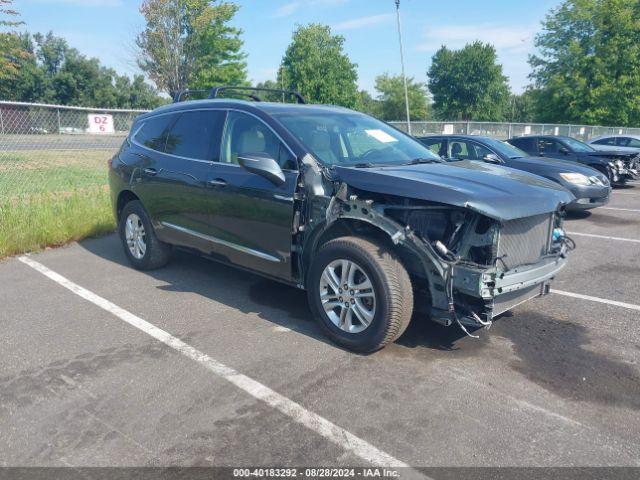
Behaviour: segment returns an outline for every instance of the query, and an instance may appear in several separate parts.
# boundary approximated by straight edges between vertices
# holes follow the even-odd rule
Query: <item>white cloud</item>
[[[288,3],[280,7],[274,12],[272,16],[276,18],[286,17],[291,15],[297,11],[301,7],[301,2],[297,1],[293,1],[295,2]]]
[[[358,29],[378,24],[385,23],[389,21],[393,18],[393,14],[381,14],[375,15],[362,17],[349,20],[337,24],[332,27],[336,30],[349,30]]]
[[[534,35],[540,30],[537,23],[504,26],[493,23],[482,23],[470,25],[448,25],[430,26],[425,29],[424,41],[416,46],[416,50],[425,52],[434,53],[443,45],[452,49],[458,49],[463,47],[467,44],[477,40],[494,45],[499,59],[503,66],[504,73],[509,79],[510,85],[515,92],[521,92],[529,82],[528,77],[530,68],[527,62],[529,53],[534,52]]]
[[[350,0],[294,0],[283,5],[276,9],[272,15],[273,18],[278,18],[287,17],[293,14],[301,8],[303,7],[324,6],[328,6],[340,4],[348,2]]]
[[[427,28],[424,35],[425,41],[416,48],[421,51],[434,51],[444,45],[450,48],[458,49],[471,42],[477,40],[495,45],[497,51],[528,52],[532,49],[534,35],[539,29],[537,24],[514,26],[504,26],[488,23],[483,24],[438,26]]]

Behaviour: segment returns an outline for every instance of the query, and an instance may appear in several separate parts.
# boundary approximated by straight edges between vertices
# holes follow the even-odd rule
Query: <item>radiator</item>
[[[548,214],[534,216],[512,220],[504,223],[500,230],[497,258],[502,259],[497,261],[497,266],[508,271],[519,266],[537,263],[548,251],[552,229],[552,215]]]

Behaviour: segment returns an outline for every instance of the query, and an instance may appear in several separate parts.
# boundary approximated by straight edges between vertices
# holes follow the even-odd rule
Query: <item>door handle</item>
[[[143,171],[146,174],[150,176],[154,176],[157,174],[157,170],[153,168],[144,168]]]
[[[217,179],[209,180],[207,183],[211,186],[225,186],[227,185],[227,181],[221,178],[215,178]]]

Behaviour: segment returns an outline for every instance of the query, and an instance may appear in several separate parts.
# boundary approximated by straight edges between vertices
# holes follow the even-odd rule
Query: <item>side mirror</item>
[[[285,183],[285,175],[275,159],[264,153],[247,153],[238,156],[238,162],[243,168],[252,173],[262,176],[276,185],[279,186]]]
[[[493,153],[489,153],[484,156],[483,159],[484,162],[496,164],[502,164],[503,162],[501,158],[497,155]]]

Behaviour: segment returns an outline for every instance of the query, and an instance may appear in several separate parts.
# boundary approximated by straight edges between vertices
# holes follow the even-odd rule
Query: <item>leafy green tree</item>
[[[404,84],[402,76],[390,76],[387,72],[375,78],[375,88],[379,93],[378,99],[381,112],[381,118],[386,121],[402,120],[406,120],[406,110]],[[407,78],[407,87],[409,99],[410,117],[412,121],[421,120],[426,120],[431,117],[430,107],[427,96],[426,85],[415,81],[413,78]]]
[[[382,116],[381,102],[373,97],[367,90],[361,90],[357,93],[359,97],[356,105],[356,109],[362,112],[380,119]]]
[[[640,22],[640,3],[636,0],[565,0],[556,8],[552,9],[543,22],[543,30],[536,38],[535,43],[540,53],[529,58],[534,71],[531,76],[538,91],[538,110],[542,121],[640,126]]]
[[[290,95],[283,95],[279,93],[271,92],[259,92],[258,94],[264,101],[275,102],[283,102],[283,100],[286,102],[295,101],[295,99],[292,99]],[[282,86],[278,82],[271,80],[265,80],[267,81],[257,83],[255,86],[258,88],[275,89],[282,89]]]
[[[21,46],[20,36],[14,32],[10,31],[6,32],[0,32],[0,80],[8,79],[14,77],[18,72],[21,61],[27,58],[29,54]],[[12,8],[12,0],[0,0],[0,28],[12,28],[23,24],[23,22],[16,19],[19,15],[17,11]]]
[[[433,97],[435,114],[441,119],[454,120],[499,121],[504,120],[509,101],[510,92],[506,77],[503,75],[502,66],[498,63],[495,48],[491,45],[476,41],[459,50],[451,50],[444,46],[439,49],[433,57],[428,73],[428,85]]]
[[[136,37],[136,43],[139,49],[138,65],[161,90],[173,96],[179,91],[186,88],[204,88],[218,84],[231,85],[246,84],[246,70],[245,55],[242,51],[243,42],[240,37],[241,31],[229,25],[239,7],[232,3],[204,0],[145,0],[139,8],[146,21],[146,28]]]
[[[521,94],[514,94],[510,96],[506,117],[507,121],[518,123],[537,122],[538,118],[537,104],[538,98],[538,90],[529,89]]]
[[[358,103],[357,74],[357,65],[352,63],[344,51],[344,37],[332,34],[329,26],[317,24],[311,24],[307,26],[299,26],[293,33],[292,41],[286,50],[278,77],[278,83],[283,82],[287,89],[296,90],[303,94],[307,101],[314,103],[334,104],[349,107],[355,107]]]
[[[21,101],[112,108],[155,108],[163,101],[141,75],[134,76],[133,81],[127,77],[119,75],[112,69],[101,65],[98,59],[88,58],[75,49],[68,46],[65,40],[50,32],[46,35],[25,33],[18,36],[20,48],[29,54],[18,60],[16,73],[9,78],[0,81],[0,98]]]
[[[25,33],[18,35],[19,49],[27,54],[17,60],[15,65],[16,69],[12,74],[4,77],[0,76],[0,98],[5,100],[28,101],[40,101],[45,97],[47,85],[45,74],[43,70],[37,63],[34,43],[30,34]]]

